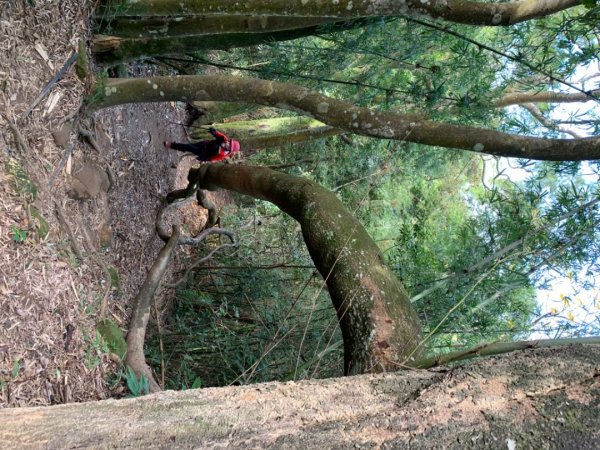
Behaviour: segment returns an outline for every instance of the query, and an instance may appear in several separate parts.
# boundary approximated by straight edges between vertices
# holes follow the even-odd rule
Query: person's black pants
[[[185,152],[190,152],[196,155],[199,160],[204,161],[210,161],[210,158],[214,156],[218,153],[219,149],[218,145],[211,145],[214,141],[200,141],[192,144],[172,143],[170,148],[180,151]]]

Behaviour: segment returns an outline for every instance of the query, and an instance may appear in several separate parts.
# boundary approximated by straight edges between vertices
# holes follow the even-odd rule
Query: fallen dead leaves
[[[95,327],[96,314],[103,291],[97,269],[91,262],[77,260],[65,235],[54,216],[53,200],[64,201],[64,187],[58,186],[52,192],[47,187],[47,180],[65,151],[53,142],[50,131],[79,108],[80,100],[85,91],[83,84],[71,71],[57,84],[24,121],[19,118],[42,89],[73,52],[74,44],[85,35],[85,12],[80,1],[38,2],[33,7],[26,2],[5,2],[0,11],[0,88],[0,406],[42,405],[103,398],[108,395],[107,376],[112,364],[97,339]]]

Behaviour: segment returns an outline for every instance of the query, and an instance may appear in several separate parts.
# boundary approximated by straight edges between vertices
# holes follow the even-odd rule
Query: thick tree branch
[[[435,448],[482,449],[599,448],[598,411],[600,388],[598,381],[598,365],[600,350],[598,345],[574,345],[556,349],[530,349],[442,371],[414,370],[387,374],[287,383],[269,383],[220,388],[168,391],[133,399],[68,404],[48,407],[0,409],[0,442],[19,448],[105,448],[120,449],[143,448],[285,448],[289,449],[360,448],[430,449]]]
[[[306,179],[273,171],[267,168],[225,164],[202,165],[194,185],[208,189],[218,187],[232,190],[271,202],[299,222],[305,242],[316,267],[326,282],[332,301],[337,313],[344,341],[345,374],[395,370],[420,340],[420,329],[416,315],[409,302],[404,288],[384,264],[379,247],[374,243],[364,228],[339,200],[335,194]]]
[[[473,127],[433,122],[410,116],[358,107],[350,103],[334,99],[297,85],[257,79],[229,76],[181,76],[115,80],[108,80],[104,89],[104,96],[91,107],[100,108],[125,103],[165,101],[240,101],[276,107],[315,117],[326,124],[358,134],[380,138],[392,139],[436,146],[461,149],[500,156],[542,160],[587,160],[600,159],[600,138],[568,139],[549,139],[516,135]]]
[[[279,31],[287,31],[295,29],[321,26],[338,20],[316,17],[287,17],[238,15],[216,16],[200,15],[202,16],[176,17],[161,17],[139,18],[117,17],[108,24],[109,35],[125,38],[140,39],[148,38],[185,36],[221,34],[225,32],[230,33],[259,33]]]
[[[562,93],[546,91],[536,92],[514,92],[506,94],[492,104],[496,107],[503,107],[511,105],[521,105],[527,103],[571,103],[595,101],[593,97],[600,97],[600,89],[592,90],[585,93],[578,92],[574,93]]]
[[[392,1],[388,0],[350,0],[328,1],[302,0],[243,0],[189,0],[182,2],[174,2],[170,0],[147,0],[134,2],[130,0],[124,10],[116,12],[120,15],[145,16],[161,15],[174,16],[184,16],[208,14],[222,15],[227,14],[235,15],[252,13],[253,15],[352,18],[374,16],[386,16],[409,15],[439,18],[458,23],[477,25],[504,26],[548,15],[580,5],[580,0],[525,0],[502,3],[485,3],[462,0],[430,0],[426,2],[421,0]]]
[[[120,20],[105,31],[111,35],[96,34],[92,43],[92,51],[98,61],[112,64],[134,60],[144,57],[174,54],[194,53],[201,49],[227,49],[235,47],[243,47],[271,43],[275,41],[285,41],[318,34],[357,28],[368,23],[369,18],[353,20],[344,20],[322,17],[251,17],[245,16],[215,16],[195,17],[188,19],[179,16],[173,21],[165,17],[153,19],[154,27],[161,23],[161,33],[138,32],[134,37],[128,36],[136,32],[131,30],[123,32],[119,24]],[[200,21],[210,22],[210,27],[204,27]],[[131,23],[144,22],[138,18],[134,18]]]

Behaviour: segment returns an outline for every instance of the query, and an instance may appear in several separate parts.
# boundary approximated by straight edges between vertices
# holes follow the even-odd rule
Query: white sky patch
[[[592,277],[590,281],[591,288],[583,289],[580,282],[588,276],[585,268],[578,275],[579,283],[575,282],[572,276],[547,271],[549,276],[555,276],[548,289],[537,289],[537,300],[540,310],[539,318],[544,317],[532,327],[536,330],[548,329],[546,331],[534,331],[528,339],[543,339],[586,335],[586,330],[597,331],[600,326],[600,286],[596,286]],[[482,180],[489,189],[494,182],[495,177],[508,179],[515,183],[524,182],[531,174],[520,166],[516,158],[498,158],[486,155],[481,157],[484,161],[484,174]],[[591,100],[587,102],[567,103],[558,104],[547,116],[554,121],[587,120],[595,116],[600,118],[600,102]],[[579,68],[570,82],[585,91],[600,89],[600,62]],[[580,174],[587,184],[597,183],[598,176],[585,161],[581,166]],[[585,136],[592,136],[590,128],[583,125],[563,124]],[[509,112],[516,115],[527,114],[519,106],[509,106]],[[561,89],[562,92],[577,92],[572,89]],[[572,325],[572,330],[568,330],[565,325]],[[572,135],[565,138],[572,139]],[[543,130],[541,124],[539,130]]]

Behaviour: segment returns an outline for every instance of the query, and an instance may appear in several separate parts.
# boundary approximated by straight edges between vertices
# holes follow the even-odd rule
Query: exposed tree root
[[[197,201],[200,206],[204,207],[208,211],[208,215],[206,223],[203,229],[204,230],[208,229],[214,226],[219,222],[219,218],[218,213],[216,206],[206,195],[206,191],[199,189],[196,194]]]

